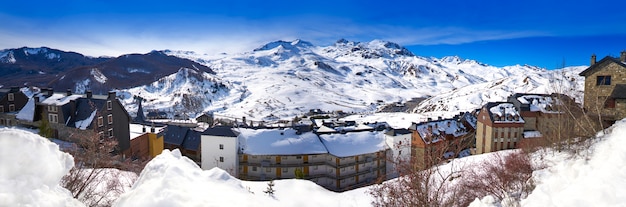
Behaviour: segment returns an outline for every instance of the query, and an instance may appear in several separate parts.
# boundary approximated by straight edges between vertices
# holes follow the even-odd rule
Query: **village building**
[[[434,120],[430,119],[426,122],[414,123],[408,128],[412,132],[411,139],[411,146],[412,164],[421,168],[425,168],[438,163],[443,159],[452,158],[460,156],[465,156],[469,154],[469,150],[474,144],[474,134],[476,122],[475,117],[470,113],[463,113],[450,119],[440,119]]]
[[[53,130],[52,136],[60,138],[67,136],[61,133],[66,127],[84,130],[92,130],[99,135],[101,139],[114,139],[117,143],[116,152],[123,153],[130,148],[130,129],[129,131],[130,117],[126,110],[116,96],[114,92],[110,92],[106,95],[93,95],[90,90],[85,94],[74,94],[69,90],[64,93],[55,93],[50,89],[40,89],[40,91],[32,94],[28,101],[16,116],[18,124],[37,127],[41,124],[42,120],[47,121]]]
[[[405,165],[409,165],[411,160],[411,142],[412,132],[407,129],[392,129],[385,132],[386,139],[386,143],[389,147],[388,156],[387,154],[388,159],[386,165],[387,166],[386,173],[387,179],[397,178],[400,174],[400,168],[409,167]]]
[[[126,158],[137,159],[142,159],[146,160],[154,158],[162,152],[164,148],[164,144],[165,126],[148,126],[144,124],[130,124],[129,128],[130,130],[130,148],[125,152]]]
[[[603,126],[606,127],[610,126],[618,120],[626,118],[626,51],[622,51],[619,58],[607,56],[596,63],[596,56],[592,54],[591,59],[590,66],[578,75],[585,77],[584,92],[584,109],[587,114],[594,117],[600,117],[603,121]]]
[[[204,170],[209,170],[215,167],[221,168],[230,174],[235,177],[239,177],[240,166],[239,165],[239,149],[240,151],[238,136],[232,128],[227,126],[215,126],[207,129],[201,133],[201,168]]]
[[[182,155],[186,156],[196,162],[201,164],[201,154],[200,150],[201,132],[192,127],[182,126],[169,124],[167,127],[164,138],[164,149],[174,150],[175,149],[179,149]]]
[[[516,148],[523,135],[525,122],[516,108],[512,103],[506,102],[489,102],[483,106],[477,116],[476,141],[476,149],[475,153],[479,154],[497,151],[507,149],[511,149]]]
[[[26,105],[29,99],[18,87],[12,87],[8,89],[0,89],[0,125],[13,126],[17,124],[16,120],[16,116],[19,111]]]

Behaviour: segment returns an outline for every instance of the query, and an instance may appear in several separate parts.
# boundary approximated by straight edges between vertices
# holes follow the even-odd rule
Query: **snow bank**
[[[241,183],[238,179],[232,177],[226,172],[218,168],[214,168],[207,171],[203,171],[192,161],[182,155],[178,149],[173,151],[165,150],[159,155],[149,162],[141,173],[139,178],[131,190],[121,196],[114,206],[131,206],[135,207],[142,206],[245,206],[277,206],[274,200],[269,197],[256,196],[248,191]]]
[[[73,199],[71,193],[67,190],[59,186],[60,180],[73,166],[74,162],[72,156],[59,150],[58,146],[44,138],[31,132],[16,129],[0,128],[0,206],[84,206],[77,200]]]
[[[608,130],[610,132],[599,138],[601,141],[592,147],[593,152],[589,158],[581,157],[577,157],[574,159],[564,159],[553,166],[544,170],[536,172],[536,176],[539,180],[536,188],[526,199],[522,201],[522,206],[624,206],[626,202],[626,171],[626,140],[626,119],[618,122]]]
[[[293,179],[275,180],[275,193],[273,198],[262,192],[266,190],[268,182],[258,181],[241,181],[229,175],[226,171],[216,168],[203,172],[197,165],[187,158],[182,156],[178,150],[171,151],[165,150],[148,163],[131,190],[121,196],[114,206],[130,206],[134,207],[145,206],[232,206],[298,206],[302,207],[337,206],[345,207],[370,206],[372,199],[366,192],[367,187],[341,193],[329,191],[310,181]]]

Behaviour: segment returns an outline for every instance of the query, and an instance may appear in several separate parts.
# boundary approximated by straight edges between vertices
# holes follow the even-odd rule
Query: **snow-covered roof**
[[[315,133],[309,132],[298,135],[294,129],[256,129],[239,128],[239,139],[240,145],[244,154],[255,155],[286,155],[309,154],[322,154],[328,152],[326,148]]]
[[[97,112],[97,110],[94,110],[90,115],[90,116],[83,120],[79,120],[75,122],[75,128],[82,129],[80,130],[85,130],[92,123],[95,116]],[[68,120],[69,122],[69,119]]]
[[[53,95],[42,101],[41,102],[42,104],[51,105],[61,106],[66,104],[70,102],[71,100],[75,100],[82,97],[84,95],[77,94],[66,96],[66,94],[56,93],[53,94]]]
[[[544,113],[556,113],[558,112],[556,107],[554,105],[559,104],[558,99],[553,99],[551,96],[547,95],[539,95],[529,94],[527,95],[523,95],[517,98],[518,101],[523,104],[528,104],[532,112],[540,111]]]
[[[489,107],[489,110],[493,116],[492,118],[493,118],[494,123],[524,123],[524,121],[515,107],[512,103],[495,103],[497,104],[493,104],[493,106]]]
[[[317,128],[317,133],[336,133],[337,131],[331,128],[327,127],[323,125],[322,124],[319,128],[318,130]]]
[[[414,125],[414,129],[418,132],[420,136],[426,144],[434,143],[440,141],[446,135],[452,135],[455,137],[459,137],[467,134],[469,132],[462,123],[456,120],[452,119],[446,119],[442,120],[439,120],[427,122],[420,123]]]
[[[129,124],[130,138],[131,140],[140,136],[146,133],[150,132],[150,130],[151,126],[143,125],[139,124]],[[157,133],[160,132],[164,130],[165,126],[157,127],[159,126],[155,127],[154,126],[156,134]],[[146,132],[143,132],[143,130],[144,126],[145,126]]]
[[[538,138],[542,137],[542,134],[538,131],[524,131],[523,134],[523,138]]]
[[[16,116],[16,117],[18,120],[22,120],[32,122],[34,118],[35,109],[35,105],[34,98],[30,98],[24,107],[20,110]]]
[[[320,135],[320,138],[328,150],[329,153],[338,157],[346,157],[364,154],[372,153],[384,150],[388,148],[385,141],[385,136],[383,132],[374,131],[376,132],[350,132],[343,134],[328,134]]]

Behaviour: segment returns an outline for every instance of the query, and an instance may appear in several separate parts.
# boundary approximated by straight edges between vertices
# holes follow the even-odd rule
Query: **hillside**
[[[353,42],[342,39],[329,46],[316,46],[303,40],[271,42],[252,51],[239,54],[224,54],[212,56],[180,51],[163,51],[167,54],[190,59],[214,69],[217,77],[231,85],[237,92],[232,93],[222,99],[228,101],[214,101],[200,109],[194,109],[190,111],[212,111],[218,114],[233,117],[246,117],[253,120],[289,119],[312,109],[327,111],[341,110],[345,112],[368,113],[377,111],[382,105],[407,101],[418,97],[428,99],[411,111],[419,113],[433,112],[439,114],[448,115],[477,108],[488,101],[502,101],[509,95],[516,92],[531,93],[548,93],[553,92],[552,80],[562,80],[563,84],[574,89],[573,95],[578,99],[582,90],[582,78],[577,77],[577,71],[584,68],[577,67],[560,70],[547,70],[530,66],[510,66],[500,68],[457,57],[431,58],[416,56],[402,46],[391,42],[376,40],[369,42]],[[147,102],[148,107],[159,108],[169,112],[166,105]]]

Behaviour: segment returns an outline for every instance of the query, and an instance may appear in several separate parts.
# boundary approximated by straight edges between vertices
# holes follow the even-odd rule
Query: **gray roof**
[[[164,138],[164,142],[170,144],[181,146],[184,141],[186,135],[188,130],[191,130],[189,129],[190,128],[173,125],[169,125],[168,124],[166,133]]]
[[[616,84],[616,85],[612,92],[610,96],[613,98],[618,99],[626,99],[626,84]]]
[[[237,136],[233,131],[231,127],[225,126],[217,126],[215,127],[206,129],[203,133],[202,131],[202,135],[220,136],[227,137],[237,137]]]

